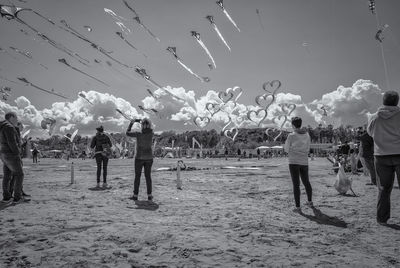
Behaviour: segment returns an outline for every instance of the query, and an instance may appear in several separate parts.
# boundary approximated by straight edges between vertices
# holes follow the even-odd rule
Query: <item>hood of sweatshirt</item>
[[[399,113],[400,113],[400,107],[396,106],[383,106],[379,108],[377,113],[379,117],[386,120],[387,119],[389,119],[395,115]]]
[[[304,126],[303,128],[297,129],[294,130],[295,133],[300,134],[305,134],[309,132],[307,130]]]

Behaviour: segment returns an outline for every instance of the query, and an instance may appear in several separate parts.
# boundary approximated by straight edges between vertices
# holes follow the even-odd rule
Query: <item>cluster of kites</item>
[[[22,12],[31,12],[51,25],[86,43],[90,47],[106,58],[106,66],[102,65],[102,60],[94,59],[93,62],[102,66],[110,68],[129,78],[129,76],[114,68],[113,63],[121,67],[133,70],[155,88],[160,89],[166,94],[175,100],[185,102],[185,100],[168,90],[150,76],[149,72],[141,66],[131,66],[114,57],[110,51],[93,41],[87,36],[69,24],[65,19],[61,19],[58,23],[34,10],[29,8],[18,7],[13,5],[0,5],[0,16],[16,22],[28,30],[20,29],[22,33],[29,36],[29,31],[33,32],[36,36],[75,61],[71,63],[65,58],[58,59],[58,63],[106,87],[111,86],[95,76],[81,70],[78,65],[90,66],[91,61],[83,57],[59,42],[49,37],[21,17]],[[234,116],[235,109],[238,110],[237,101],[243,93],[242,89],[238,87],[230,88],[225,91],[219,92],[217,101],[206,103],[207,116],[196,115],[189,121],[198,127],[206,127],[217,113],[226,113],[229,119],[222,129],[224,135],[234,140],[238,132],[238,128],[246,122],[252,122],[259,126],[266,120],[269,108],[276,100],[276,93],[281,87],[281,81],[275,80],[262,84],[263,94],[256,96],[255,101],[258,108],[253,110],[248,110],[245,115]],[[126,0],[122,0],[124,6],[134,15],[132,19],[127,19],[108,8],[103,9],[105,13],[120,29],[114,34],[137,54],[139,50],[126,36],[132,32],[127,22],[135,23],[157,42],[162,42],[144,23],[138,13]],[[172,55],[174,60],[191,75],[201,82],[209,82],[210,78],[196,73],[183,59],[178,53],[178,48],[174,46],[169,46],[165,49]],[[281,113],[274,117],[273,121],[281,130],[296,108],[296,104],[286,103],[280,103]],[[204,52],[208,59],[207,64],[210,70],[216,69],[217,65],[213,55],[201,38],[201,34],[197,31],[190,31],[190,34]],[[26,59],[44,69],[49,70],[46,66],[35,60],[31,52],[22,50],[11,45],[7,50],[0,47],[0,52],[5,53],[9,56],[16,58],[11,52],[22,56]],[[69,97],[52,89],[46,89],[31,82],[23,77],[16,77],[20,82],[46,93],[65,99],[69,99]],[[231,51],[231,47],[225,39],[217,24],[214,16],[208,14],[204,17],[209,23],[212,28],[228,51]],[[237,24],[228,12],[222,0],[217,0],[216,4],[237,31],[242,32]],[[41,127],[52,134],[56,123],[55,119],[48,117],[41,122]],[[389,25],[385,24],[378,28],[374,38],[381,44],[384,39],[384,34]],[[145,113],[161,118],[160,111],[140,105],[137,107]],[[13,90],[9,87],[2,87],[0,91],[2,99],[6,101]],[[369,8],[372,14],[376,15],[375,0],[369,0]],[[78,95],[91,105],[95,105],[82,91]],[[147,89],[148,94],[156,100],[162,97]],[[261,28],[264,29],[259,10],[255,9]],[[88,25],[84,25],[85,32],[90,34],[94,29]],[[122,110],[115,110],[125,118],[130,119]],[[323,116],[327,116],[327,108],[322,106]],[[1,79],[14,83],[16,82],[0,76]],[[266,134],[270,135],[272,129],[266,129]],[[303,46],[308,46],[308,43],[303,43]],[[141,52],[143,56],[147,58],[145,54]]]

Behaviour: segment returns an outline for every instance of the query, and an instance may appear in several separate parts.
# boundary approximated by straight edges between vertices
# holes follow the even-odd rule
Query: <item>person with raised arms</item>
[[[95,152],[94,156],[96,160],[97,168],[97,188],[100,188],[100,183],[101,171],[103,165],[103,188],[107,188],[108,187],[107,182],[107,176],[108,162],[110,154],[110,149],[112,145],[112,143],[109,137],[104,133],[104,129],[103,126],[101,126],[96,128],[97,132],[95,136],[92,140],[90,146],[92,149],[95,148]]]
[[[143,167],[146,181],[148,200],[151,201],[153,200],[152,191],[152,187],[151,170],[153,162],[153,156],[152,147],[153,135],[154,135],[151,122],[149,119],[146,118],[142,120],[139,119],[131,120],[127,130],[126,135],[130,137],[135,137],[137,140],[136,144],[135,165],[135,171],[134,190],[133,195],[131,199],[137,201],[138,199],[140,180]],[[131,131],[132,127],[136,123],[141,123],[141,131]]]

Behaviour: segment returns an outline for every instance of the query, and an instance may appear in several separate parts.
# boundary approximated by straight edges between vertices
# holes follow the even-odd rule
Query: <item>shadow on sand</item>
[[[394,229],[395,230],[400,230],[400,225],[396,224],[389,224],[385,223],[387,224],[381,224],[382,226]]]
[[[347,223],[344,221],[336,217],[330,216],[325,214],[318,209],[314,207],[312,207],[314,215],[308,215],[303,213],[303,212],[299,214],[306,218],[319,224],[330,225],[342,228],[347,228]]]
[[[156,203],[152,201],[141,201],[137,200],[139,201],[135,201],[135,205],[136,205],[135,209],[141,209],[153,211],[157,210],[159,207],[160,206]]]

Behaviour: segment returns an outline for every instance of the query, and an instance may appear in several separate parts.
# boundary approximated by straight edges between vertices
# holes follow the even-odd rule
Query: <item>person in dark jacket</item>
[[[21,133],[23,130],[23,126],[21,122],[18,122],[16,127],[15,128],[17,132],[17,136],[21,145],[21,160],[23,157],[22,142]],[[10,182],[9,188],[9,192],[11,196],[13,195],[15,182],[15,176],[12,176],[12,178]],[[22,196],[25,197],[29,197],[31,196],[27,194],[22,190]]]
[[[135,169],[134,192],[132,198],[134,201],[138,200],[141,172],[142,174],[142,168],[144,168],[147,190],[148,199],[149,201],[153,200],[152,191],[151,169],[153,162],[152,142],[154,133],[149,119],[145,118],[146,119],[140,120],[141,119],[131,120],[131,121],[125,134],[130,137],[135,137],[137,140],[136,144],[135,165]],[[141,122],[141,132],[136,132],[130,131],[134,123],[138,123]]]
[[[16,202],[31,201],[22,196],[22,187],[24,175],[22,166],[20,142],[17,132],[16,127],[18,122],[18,118],[15,112],[8,112],[5,116],[5,120],[0,122],[0,157],[3,162],[3,170],[4,174],[2,188],[3,186],[3,201],[8,201],[11,199],[11,195],[9,191],[10,187],[10,181],[13,175],[15,180],[14,189],[14,196],[13,201]]]
[[[107,183],[107,171],[109,156],[107,149],[111,148],[112,144],[112,143],[109,137],[104,133],[104,129],[103,126],[99,126],[101,127],[96,128],[97,132],[95,136],[92,140],[90,146],[92,149],[95,148],[95,154],[94,156],[96,160],[97,168],[97,187],[100,188],[100,183],[101,171],[103,165],[103,183],[102,187],[105,188],[108,186]]]
[[[371,180],[372,181],[366,185],[376,185],[376,175],[374,161],[374,141],[372,137],[365,131],[363,131],[359,138],[361,143],[361,147],[362,155],[360,155],[364,158],[364,162],[369,172]]]

